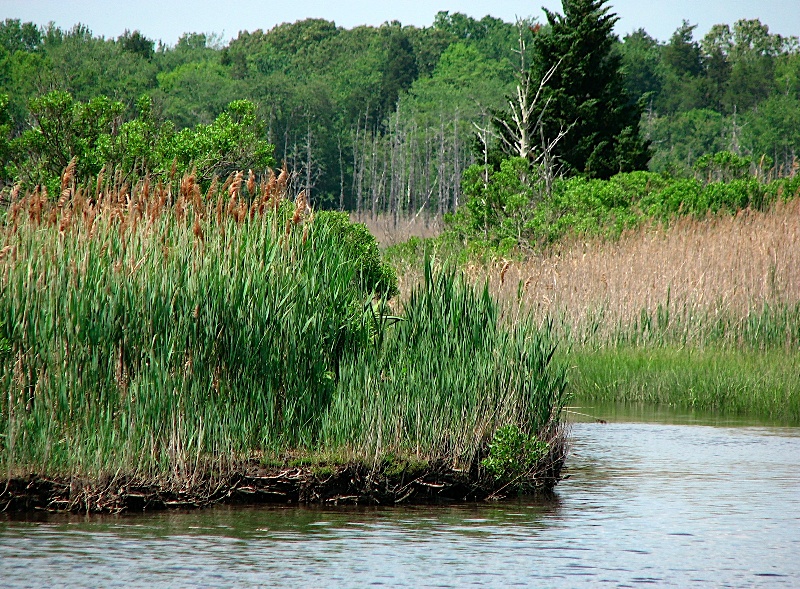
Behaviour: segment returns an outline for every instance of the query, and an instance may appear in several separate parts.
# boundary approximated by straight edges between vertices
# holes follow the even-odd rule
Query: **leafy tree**
[[[141,34],[138,30],[131,32],[126,29],[123,35],[119,37],[117,41],[124,50],[131,53],[136,54],[148,60],[152,59],[154,55],[154,41],[149,39]]]
[[[693,32],[697,25],[690,25],[688,21],[684,20],[681,26],[675,31],[667,44],[663,47],[662,58],[664,73],[664,83],[663,90],[657,103],[657,107],[664,113],[669,114],[704,107],[702,92],[702,74],[703,70],[702,55],[700,44],[693,39]]]
[[[696,161],[703,155],[732,149],[734,140],[733,133],[733,125],[731,119],[711,109],[695,109],[683,113],[654,119],[648,127],[649,134],[654,145],[658,147],[650,166],[652,170],[685,176],[690,175]]]
[[[444,51],[432,75],[415,81],[401,102],[404,108],[408,108],[416,115],[421,126],[434,126],[439,123],[441,113],[445,111],[449,113],[459,112],[461,117],[466,120],[477,120],[482,112],[492,108],[500,108],[508,86],[498,77],[498,71],[502,71],[500,65],[483,57],[474,46],[459,42],[451,45]],[[471,130],[466,124],[465,129]]]
[[[179,66],[171,71],[158,74],[158,92],[154,94],[163,104],[164,115],[175,122],[179,129],[200,124],[210,124],[224,109],[226,105],[240,96],[242,90],[240,83],[230,77],[226,69],[219,62],[208,60],[190,62]]]
[[[413,48],[405,32],[398,26],[393,27],[389,34],[385,65],[383,69],[383,78],[381,84],[381,93],[380,100],[381,112],[385,115],[393,111],[400,93],[408,89],[417,77],[418,70]]]
[[[0,94],[0,186],[13,179],[14,172],[11,160],[12,151],[10,138],[12,125],[11,118],[8,108],[9,100],[7,94]]]
[[[21,23],[20,19],[5,19],[0,25],[0,46],[10,53],[18,51],[33,52],[40,48],[42,41],[42,34],[39,28],[31,22]]]
[[[757,160],[763,155],[768,156],[778,167],[780,172],[787,175],[793,172],[792,167],[795,162],[796,156],[800,155],[800,98],[791,95],[779,94],[770,97],[759,105],[756,110],[748,115],[742,130],[742,144]]]
[[[94,98],[86,103],[76,102],[68,92],[55,91],[30,101],[29,106],[35,125],[14,141],[14,149],[18,159],[16,167],[22,179],[34,184],[53,184],[74,157],[78,160],[76,173],[79,178],[97,174],[104,163],[98,151],[99,142],[102,135],[115,132],[124,109],[123,104],[103,96]]]
[[[168,137],[166,144],[158,150],[164,155],[161,164],[161,171],[166,173],[168,162],[177,161],[179,173],[195,168],[199,180],[209,180],[214,176],[224,177],[234,171],[248,168],[263,172],[274,163],[273,146],[264,139],[264,123],[256,116],[256,107],[252,102],[242,100],[233,102],[209,125],[198,125],[192,129],[184,129],[172,137]]]
[[[615,39],[613,27],[618,18],[610,13],[605,0],[563,0],[564,15],[545,10],[549,26],[534,34],[531,76],[538,80],[542,79],[554,68],[554,72],[543,93],[542,118],[545,135],[550,139],[568,127],[568,132],[555,148],[555,154],[571,171],[592,177],[607,178],[618,172],[645,168],[649,157],[647,142],[640,138],[639,129],[642,108],[627,95],[622,69],[621,57],[613,50]]]
[[[725,98],[727,111],[732,113],[734,108],[741,112],[749,110],[768,97],[775,87],[775,59],[782,49],[783,39],[778,35],[771,35],[767,26],[761,23],[758,19],[750,20],[743,19],[734,23],[730,58],[731,64],[730,81]]]
[[[643,28],[625,36],[619,46],[619,50],[622,60],[622,69],[624,74],[625,88],[629,97],[636,100],[645,98],[649,101],[660,93],[664,84],[661,63],[660,47],[657,40],[647,34]]]

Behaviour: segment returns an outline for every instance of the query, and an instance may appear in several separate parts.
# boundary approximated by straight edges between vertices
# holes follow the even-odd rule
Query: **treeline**
[[[536,35],[547,33],[552,24],[510,23],[489,16],[479,19],[440,11],[430,27],[416,28],[395,23],[344,29],[327,20],[311,19],[241,34],[227,44],[208,34],[185,34],[174,47],[156,43],[134,30],[112,40],[94,36],[84,25],[65,30],[8,20],[0,25],[0,96],[0,171],[5,184],[21,179],[39,183],[47,174],[54,179],[75,155],[88,176],[97,173],[103,159],[126,169],[185,167],[194,159],[248,155],[238,167],[253,167],[257,173],[273,163],[266,144],[274,145],[274,161],[287,163],[296,189],[306,188],[316,205],[364,212],[447,213],[462,203],[462,172],[481,159],[477,137],[508,104]],[[716,26],[700,41],[693,38],[694,27],[686,22],[664,43],[640,30],[614,41],[613,51],[621,62],[627,99],[642,109],[641,135],[651,142],[650,170],[690,176],[700,156],[725,150],[747,157],[775,175],[792,174],[800,139],[800,56],[797,39],[773,35],[759,20]],[[249,133],[245,146],[236,143],[238,125]],[[138,161],[124,161],[123,151],[141,150]],[[46,124],[57,149],[43,141]],[[230,171],[211,167],[207,175]],[[145,162],[147,154],[159,161]]]

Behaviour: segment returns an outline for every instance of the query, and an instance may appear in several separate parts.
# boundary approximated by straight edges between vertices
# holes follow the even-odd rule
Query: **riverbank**
[[[620,346],[601,348],[574,348],[570,350],[570,387],[575,405],[590,402],[611,403],[615,402],[636,403],[715,412],[719,415],[760,417],[774,423],[792,426],[800,425],[800,394],[798,380],[800,373],[800,356],[795,351],[779,350],[758,351],[715,347],[700,348],[665,346]]]
[[[118,513],[173,509],[194,509],[218,504],[397,505],[487,501],[519,496],[522,488],[526,496],[539,496],[551,492],[561,479],[567,453],[566,436],[561,433],[550,444],[548,453],[514,479],[498,477],[476,464],[468,469],[454,468],[451,462],[442,460],[431,462],[415,459],[399,459],[393,456],[385,457],[377,464],[354,462],[343,464],[326,463],[267,466],[258,461],[239,464],[233,472],[222,475],[192,473],[176,485],[175,481],[149,482],[129,476],[105,476],[98,478],[29,476],[8,478],[0,494],[0,512],[41,511],[83,513]]]

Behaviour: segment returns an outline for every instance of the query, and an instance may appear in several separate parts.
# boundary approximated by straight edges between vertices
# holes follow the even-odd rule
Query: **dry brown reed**
[[[386,247],[407,241],[412,237],[429,238],[438,236],[443,231],[443,223],[441,218],[420,215],[407,217],[383,213],[373,216],[367,213],[359,215],[352,212],[350,216],[352,222],[365,224],[371,233],[382,247]]]
[[[714,316],[726,313],[739,318],[764,305],[793,305],[800,301],[800,199],[780,204],[765,212],[743,210],[735,216],[722,215],[701,220],[688,217],[677,220],[667,229],[660,226],[643,227],[615,241],[589,240],[563,244],[559,248],[533,255],[523,262],[500,260],[488,268],[475,266],[467,270],[477,281],[488,279],[492,291],[502,300],[522,303],[540,318],[560,316],[574,327],[581,326],[590,317],[602,316],[602,323],[609,328],[629,324],[639,318],[643,310],[653,311],[660,305],[691,319],[693,315]]]
[[[225,219],[231,218],[238,223],[269,213],[272,218],[282,202],[287,199],[288,173],[285,168],[277,179],[273,171],[260,184],[261,194],[256,194],[256,175],[249,171],[246,187],[249,195],[243,195],[244,171],[233,172],[221,186],[217,178],[213,178],[204,195],[194,170],[175,180],[173,185],[164,185],[160,180],[154,188],[147,176],[131,187],[120,178],[106,177],[103,170],[93,184],[94,194],[91,187],[75,184],[74,159],[62,174],[61,189],[57,202],[50,199],[46,188],[38,186],[22,194],[19,186],[13,187],[9,194],[10,198],[6,216],[6,229],[0,233],[0,249],[7,253],[21,224],[56,227],[61,235],[76,230],[83,237],[92,238],[96,235],[98,224],[120,226],[120,237],[140,227],[153,228],[164,215],[173,215],[180,223],[190,222],[195,239],[202,243],[212,221],[223,232]],[[293,226],[311,216],[311,209],[303,192],[295,200]],[[141,225],[141,220],[147,220],[147,225]]]

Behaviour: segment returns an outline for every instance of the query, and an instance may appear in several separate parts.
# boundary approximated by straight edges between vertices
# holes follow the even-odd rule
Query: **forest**
[[[54,194],[62,171],[75,156],[79,179],[97,175],[104,166],[123,175],[196,171],[202,182],[247,167],[262,175],[270,165],[287,163],[294,192],[304,188],[316,207],[377,214],[438,216],[455,210],[465,199],[462,175],[473,164],[492,159],[488,143],[502,146],[496,115],[507,110],[518,83],[537,67],[537,37],[546,37],[553,23],[530,20],[510,23],[488,16],[478,19],[458,13],[439,12],[430,26],[418,28],[395,22],[345,29],[327,20],[311,19],[240,33],[228,43],[211,34],[187,33],[172,47],[129,31],[115,39],[99,37],[82,24],[66,30],[53,23],[44,28],[9,18],[0,25],[0,184],[46,185]],[[620,38],[610,33],[608,53],[622,74],[621,107],[639,114],[643,147],[638,161],[607,170],[576,170],[588,178],[606,178],[619,171],[647,170],[674,178],[694,178],[703,157],[729,151],[769,178],[794,174],[800,138],[800,49],[797,38],[772,34],[760,20],[744,20],[715,26],[701,38],[695,38],[696,27],[686,20],[667,41],[655,39],[641,28]],[[566,63],[554,75],[563,80],[571,75]],[[572,175],[562,166],[555,175]],[[608,13],[609,30],[617,19]]]

